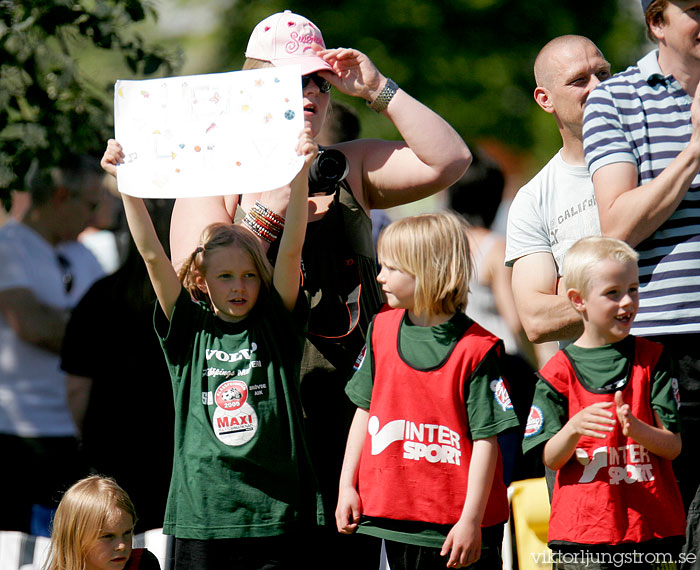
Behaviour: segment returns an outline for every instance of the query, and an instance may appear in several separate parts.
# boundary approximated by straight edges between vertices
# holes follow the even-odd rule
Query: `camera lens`
[[[331,194],[335,191],[337,184],[343,180],[347,175],[349,171],[349,164],[344,154],[336,149],[321,149],[309,170],[309,190],[311,194]]]

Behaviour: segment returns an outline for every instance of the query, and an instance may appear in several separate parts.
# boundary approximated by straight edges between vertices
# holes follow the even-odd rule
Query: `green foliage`
[[[140,76],[153,74],[160,70],[167,74],[172,72],[171,62],[163,52],[146,46],[142,37],[129,31],[133,24],[155,15],[154,11],[140,0],[0,0],[0,198],[7,208],[11,189],[21,190],[26,173],[33,158],[43,166],[59,164],[64,156],[86,153],[99,155],[110,133],[113,120],[112,111],[111,85],[102,84],[83,73],[75,55],[85,49],[115,50],[119,52],[133,73]]]
[[[368,55],[383,73],[391,77],[404,89],[443,116],[469,141],[489,139],[503,142],[517,150],[533,151],[540,161],[552,155],[561,143],[554,121],[537,107],[532,98],[534,83],[532,68],[536,54],[547,41],[562,34],[579,34],[589,37],[602,49],[616,72],[635,61],[642,42],[641,9],[638,3],[625,10],[623,2],[608,0],[589,0],[585,2],[553,2],[549,0],[342,0],[323,3],[307,0],[237,0],[223,20],[225,31],[221,60],[213,62],[214,70],[239,69],[243,62],[246,43],[255,24],[268,15],[286,9],[307,16],[319,26],[329,47],[342,46],[355,47]],[[358,111],[363,127],[363,136],[393,138],[398,135],[388,121],[380,121],[358,101],[333,93],[336,97],[354,106]]]
[[[366,53],[385,75],[391,76],[401,87],[445,117],[469,143],[494,139],[534,158],[535,163],[543,164],[561,144],[555,124],[532,100],[532,66],[536,53],[549,39],[566,33],[583,34],[598,44],[617,72],[636,60],[645,47],[639,0],[590,0],[586,2],[554,2],[542,0],[344,0],[322,3],[300,0],[231,0],[231,6],[220,20],[218,57],[209,57],[207,67],[192,72],[203,73],[241,69],[247,40],[255,24],[272,13],[287,9],[310,17],[322,30],[328,46],[352,46]],[[160,48],[148,47],[135,30],[138,24],[157,16],[146,0],[0,0],[0,199],[6,199],[11,189],[20,189],[31,160],[37,157],[43,165],[58,164],[64,155],[91,152],[99,155],[112,131],[112,87],[115,75],[130,69],[134,79],[153,74],[173,75],[173,57]],[[396,138],[398,134],[389,121],[381,120],[360,101],[335,92],[332,96],[357,108],[364,137]],[[102,52],[106,57],[82,57],[91,52]]]

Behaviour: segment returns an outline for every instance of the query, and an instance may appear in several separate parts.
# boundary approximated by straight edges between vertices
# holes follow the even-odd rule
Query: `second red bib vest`
[[[359,490],[364,514],[368,516],[442,524],[455,524],[461,515],[465,500],[472,447],[466,410],[465,394],[472,375],[489,351],[497,348],[498,339],[475,323],[469,328],[442,364],[430,370],[416,370],[404,361],[398,351],[399,330],[405,310],[387,310],[376,315],[372,330],[372,344],[374,372],[374,385],[369,413],[370,417],[359,469]],[[509,514],[506,491],[502,476],[502,463],[499,451],[498,463],[482,526],[489,526],[505,522]]]
[[[549,528],[549,541],[569,542],[587,544],[610,544],[635,543],[685,534],[685,514],[671,462],[654,455],[632,439],[625,436],[618,422],[614,430],[603,439],[581,436],[576,453],[557,474]],[[651,377],[662,351],[662,346],[643,338],[636,338],[635,355],[626,384],[621,389],[624,402],[630,404],[634,416],[650,425],[656,425],[650,397]],[[614,390],[596,391],[587,388],[577,378],[575,370],[564,352],[560,350],[540,372],[541,377],[568,400],[569,418],[596,402],[614,402]]]

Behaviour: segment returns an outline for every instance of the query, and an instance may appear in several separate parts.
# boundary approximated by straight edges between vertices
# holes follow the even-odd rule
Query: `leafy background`
[[[0,196],[7,208],[12,190],[22,191],[25,172],[34,158],[44,165],[58,164],[65,155],[87,152],[99,156],[113,128],[112,87],[116,79],[152,77],[239,70],[250,31],[259,20],[284,8],[308,16],[322,29],[327,46],[352,46],[366,53],[385,74],[447,119],[470,145],[482,147],[501,160],[513,189],[539,169],[561,144],[554,121],[533,102],[532,62],[541,46],[555,36],[568,33],[586,35],[600,47],[616,72],[635,62],[649,47],[645,40],[639,0],[589,0],[585,2],[555,2],[540,0],[348,0],[321,3],[304,0],[163,0],[151,2],[136,0],[28,0],[22,1],[0,0]],[[396,138],[398,134],[390,122],[377,117],[360,102],[337,93],[333,96],[357,108],[364,137]]]

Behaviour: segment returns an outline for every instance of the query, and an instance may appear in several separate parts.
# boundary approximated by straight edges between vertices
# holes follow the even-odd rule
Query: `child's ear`
[[[572,305],[576,311],[581,312],[585,311],[585,300],[582,295],[580,291],[576,289],[571,288],[567,290],[567,295]]]
[[[208,289],[203,275],[198,271],[196,271],[195,274],[194,281],[197,288],[201,290],[203,293],[208,294]]]

